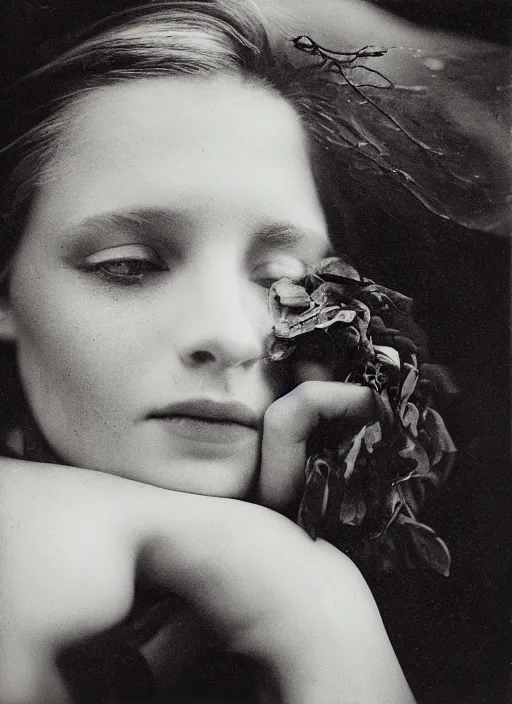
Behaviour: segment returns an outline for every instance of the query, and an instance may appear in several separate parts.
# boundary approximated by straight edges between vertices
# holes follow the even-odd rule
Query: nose
[[[262,358],[265,334],[271,330],[266,303],[261,292],[254,291],[255,285],[246,280],[235,270],[219,270],[212,261],[212,266],[206,271],[197,270],[188,279],[182,305],[183,312],[175,340],[179,356],[183,364],[189,367],[207,366],[224,369],[250,365]]]

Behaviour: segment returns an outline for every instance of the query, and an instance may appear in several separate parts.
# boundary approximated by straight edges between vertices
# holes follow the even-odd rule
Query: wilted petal
[[[312,311],[308,311],[301,315],[294,316],[289,322],[289,337],[295,337],[300,336],[314,331],[320,311],[318,310],[314,310]]]
[[[315,268],[315,273],[320,276],[325,275],[323,274],[338,276],[342,278],[346,278],[352,280],[360,281],[360,276],[355,268],[340,257],[330,257],[322,260]]]
[[[378,345],[374,345],[374,348],[376,355],[377,360],[382,363],[386,365],[393,366],[400,369],[400,356],[397,350],[390,346]]]
[[[406,476],[427,477],[430,473],[430,462],[427,453],[420,443],[415,440],[412,436],[406,436],[405,446],[399,452],[400,457],[406,460],[412,460],[415,464],[414,469]]]
[[[293,308],[307,308],[310,306],[311,300],[307,292],[304,287],[297,284],[287,278],[283,278],[273,284],[272,288],[278,298],[279,298],[281,305]]]
[[[418,434],[418,428],[417,428],[420,415],[417,407],[413,403],[409,402],[401,408],[400,414],[402,421],[404,427],[409,428],[410,432],[416,437]]]
[[[294,351],[296,349],[296,345],[285,340],[274,338],[269,347],[268,352],[268,357],[273,361],[281,361],[285,359],[291,355]]]
[[[402,386],[400,398],[400,405],[406,404],[414,391],[417,383],[418,377],[418,370],[415,366],[405,363],[404,367],[408,370],[404,381]]]
[[[356,311],[348,309],[342,309],[337,312],[335,316],[325,320],[319,320],[316,325],[317,328],[327,328],[337,323],[341,323],[348,324],[353,322],[356,316]],[[328,315],[333,309],[326,309],[325,313]]]
[[[357,458],[361,449],[361,445],[366,431],[366,426],[362,426],[364,427],[357,433],[349,450],[344,459],[345,466],[344,477],[345,481],[349,480],[354,471]]]
[[[417,516],[423,507],[425,498],[425,483],[422,478],[417,479],[413,474],[396,483],[396,488],[404,503],[415,516]]]
[[[281,320],[274,325],[273,331],[275,336],[279,338],[286,339],[291,336],[291,332],[289,322],[286,320]]]
[[[453,468],[455,462],[456,456],[456,452],[452,452],[454,453],[445,454],[439,461],[435,466],[433,473],[436,477],[436,485],[439,486],[445,483],[449,477]]]
[[[308,459],[305,470],[306,480],[306,485],[299,509],[297,521],[298,525],[305,530],[312,539],[315,540],[322,522],[327,507],[329,492],[329,477],[331,470],[330,465],[324,460],[317,456],[313,456]]]
[[[440,414],[435,409],[428,407],[425,412],[424,423],[424,427],[430,439],[431,453],[431,461],[434,466],[438,463],[445,454],[455,453],[457,449],[452,439]]]
[[[364,438],[365,445],[368,453],[372,453],[375,445],[382,440],[382,432],[381,425],[379,421],[367,426],[365,431]]]
[[[420,523],[405,515],[401,515],[398,520],[405,527],[409,530],[409,535],[412,542],[423,565],[445,576],[449,576],[451,561],[449,550],[443,540],[427,525]]]

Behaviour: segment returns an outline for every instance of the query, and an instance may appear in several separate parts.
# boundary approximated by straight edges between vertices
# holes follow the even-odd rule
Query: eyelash
[[[259,286],[266,289],[270,289],[273,284],[280,278],[284,278],[282,277],[277,277],[274,276],[270,277],[262,277],[257,279],[256,282]]]
[[[144,279],[149,275],[156,272],[170,271],[164,262],[160,263],[143,257],[126,257],[102,261],[92,264],[88,264],[85,268],[87,272],[96,274],[105,280],[111,283],[128,286],[137,284],[141,285]],[[263,269],[261,276],[254,275],[254,280],[257,285],[266,289],[270,288],[273,283],[284,276],[291,276],[293,279],[293,273],[281,265],[278,266],[279,273],[272,275],[262,275],[266,272],[276,266],[274,263],[270,262],[266,265],[260,265],[257,269]],[[112,271],[116,267],[121,267],[125,271]]]
[[[168,270],[166,266],[158,264],[147,259],[141,258],[127,258],[123,259],[115,259],[97,263],[87,267],[87,271],[95,273],[110,282],[123,285],[127,285],[140,284],[147,275],[159,271],[164,271]],[[136,271],[120,273],[109,270],[109,267],[117,266],[130,266],[135,267]]]
[[[305,272],[305,268],[299,260],[294,260],[293,265],[300,264],[299,269],[289,264],[281,264],[277,265],[271,261],[266,267],[267,271],[274,269],[276,273],[269,275],[261,275],[255,279],[258,284],[264,288],[269,288],[278,280],[283,277],[296,278],[304,274]],[[261,268],[265,270],[265,267],[259,267]]]

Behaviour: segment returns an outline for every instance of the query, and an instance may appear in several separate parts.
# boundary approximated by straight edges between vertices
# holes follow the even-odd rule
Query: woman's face
[[[17,344],[20,375],[31,409],[48,442],[65,462],[176,490],[237,497],[247,494],[258,468],[262,413],[284,389],[271,365],[262,360],[265,338],[272,328],[267,305],[268,283],[281,277],[301,275],[305,265],[325,256],[328,246],[326,225],[309,165],[305,139],[296,114],[284,100],[265,89],[228,77],[209,79],[175,77],[133,81],[92,92],[75,104],[59,152],[41,186],[12,268],[8,315],[11,333]]]

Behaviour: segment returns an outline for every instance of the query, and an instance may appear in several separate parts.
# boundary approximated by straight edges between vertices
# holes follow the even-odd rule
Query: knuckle
[[[278,399],[268,407],[264,414],[263,421],[264,429],[266,430],[280,428],[283,423],[283,417],[285,409],[285,404],[283,404],[282,399]]]
[[[296,392],[302,403],[305,404],[310,405],[318,396],[321,391],[321,386],[323,382],[316,381],[312,380],[308,380],[303,382],[296,388]]]
[[[322,382],[308,380],[296,386],[292,391],[273,402],[267,409],[264,415],[264,426],[269,429],[276,428],[286,429],[291,420],[295,418],[298,413],[315,408],[315,399],[318,399]]]

